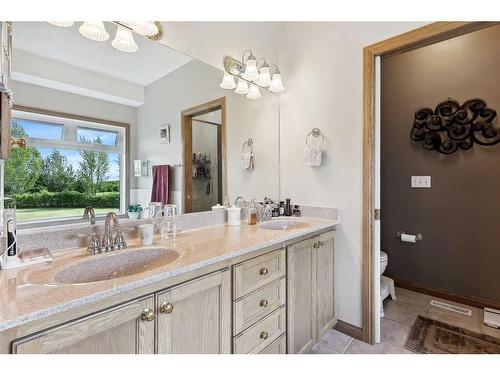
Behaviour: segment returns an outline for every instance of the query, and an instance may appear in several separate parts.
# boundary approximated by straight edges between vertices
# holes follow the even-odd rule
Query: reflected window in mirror
[[[85,206],[92,206],[98,215],[104,215],[111,211],[125,214],[127,181],[125,169],[128,152],[126,138],[127,124],[106,123],[106,121],[86,118],[77,116],[66,117],[58,113],[46,111],[42,113],[30,110],[13,110],[12,130],[13,137],[25,137],[27,144],[26,149],[14,148],[10,159],[4,162],[4,190],[5,196],[14,198],[17,203],[17,222],[35,222],[76,218],[81,218]]]

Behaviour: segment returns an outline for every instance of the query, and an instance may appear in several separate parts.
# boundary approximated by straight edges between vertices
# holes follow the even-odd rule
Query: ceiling
[[[111,42],[114,37],[116,26],[112,23],[106,21],[105,26],[111,38],[104,42],[96,42],[83,37],[78,31],[81,21],[69,28],[62,28],[43,22],[13,22],[13,44],[14,48],[80,68],[105,75],[142,86],[146,86],[191,61],[192,58],[158,43],[138,35],[133,34],[138,47],[138,51],[130,54],[119,51],[112,47]]]

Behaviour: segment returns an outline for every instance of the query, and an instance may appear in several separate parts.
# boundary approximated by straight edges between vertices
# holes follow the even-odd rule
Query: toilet
[[[384,317],[383,303],[384,299],[391,295],[391,299],[395,300],[396,298],[394,280],[390,278],[383,275],[387,267],[388,263],[388,254],[382,251],[380,253],[380,296],[381,294],[380,301],[380,317]]]

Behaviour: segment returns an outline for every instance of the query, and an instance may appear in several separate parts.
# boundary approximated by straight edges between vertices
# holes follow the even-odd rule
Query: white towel
[[[305,157],[306,165],[313,167],[317,167],[321,165],[322,163],[322,158],[324,150],[324,149],[323,145],[310,145],[312,146],[307,146],[305,150]]]
[[[241,157],[241,163],[242,169],[247,170],[253,170],[254,168],[254,160],[253,151],[250,151],[246,152],[242,152]]]

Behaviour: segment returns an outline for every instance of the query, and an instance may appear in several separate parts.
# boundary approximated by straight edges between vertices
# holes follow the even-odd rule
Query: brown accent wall
[[[450,97],[462,103],[471,98],[481,98],[500,114],[500,26],[496,26],[399,55],[383,58],[381,68],[382,95],[381,100],[381,206],[382,210],[381,233],[381,248],[389,254],[388,276],[418,284],[446,290],[453,293],[500,302],[500,144],[488,147],[475,144],[470,151],[459,150],[450,156],[423,149],[420,144],[413,144],[409,137],[415,111],[421,107],[435,107],[438,103]],[[431,175],[433,186],[429,189],[409,188],[411,175]],[[401,230],[411,233],[422,232],[424,240],[416,244],[403,243],[396,238],[396,233]],[[494,123],[499,126],[498,117]]]

